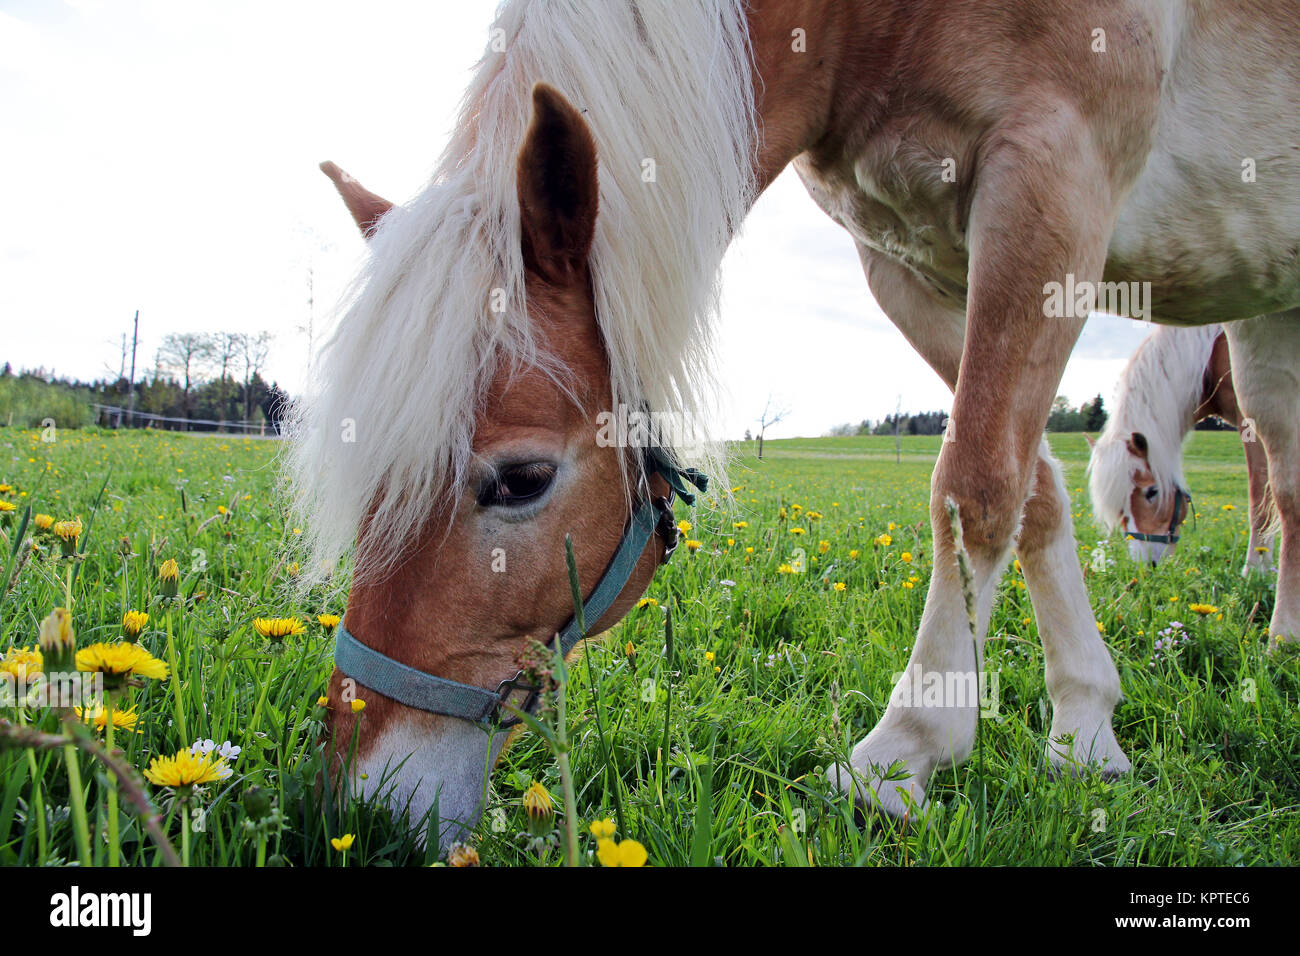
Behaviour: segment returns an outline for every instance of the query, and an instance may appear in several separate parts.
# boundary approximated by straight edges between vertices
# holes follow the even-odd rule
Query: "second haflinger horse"
[[[504,5],[435,179],[414,201],[369,224],[371,257],[319,366],[320,379],[300,416],[294,473],[316,569],[327,570],[356,542],[353,579],[328,696],[339,747],[358,736],[357,785],[373,789],[386,779],[393,803],[421,814],[438,798],[445,842],[476,822],[502,733],[498,697],[513,696],[528,638],[580,639],[566,582],[564,537],[572,533],[591,634],[610,627],[627,611],[671,549],[671,499],[701,480],[686,465],[719,463],[669,435],[651,450],[598,441],[598,415],[623,408],[697,421],[706,410],[718,265],[758,193],[792,162],[815,200],[856,241],[875,299],[955,392],[950,431],[932,476],[934,571],[903,687],[940,675],[944,686],[974,685],[994,594],[1014,547],[1035,605],[1053,714],[1045,751],[1052,767],[1122,773],[1131,766],[1110,725],[1121,682],[1089,607],[1061,474],[1041,436],[1064,365],[1104,282],[1141,290],[1141,314],[1197,325],[1225,321],[1239,395],[1274,466],[1273,493],[1282,516],[1280,576],[1300,576],[1300,442],[1296,387],[1300,308],[1300,20],[1292,3],[1212,4],[1174,0],[971,0],[744,0],[559,2],[515,0]],[[873,729],[829,775],[848,794],[893,816],[924,811],[930,773],[966,759],[975,743],[978,700],[916,703],[896,693]],[[973,640],[947,508],[959,513],[977,613]],[[1289,588],[1270,625],[1278,639],[1300,635],[1300,587]],[[342,702],[353,692],[371,702],[359,719]]]
[[[1274,571],[1275,523],[1269,488],[1269,461],[1253,426],[1238,403],[1225,332],[1219,324],[1187,328],[1158,326],[1133,355],[1116,385],[1112,413],[1098,441],[1093,442],[1089,470],[1094,515],[1108,531],[1121,531],[1134,558],[1155,564],[1174,551],[1193,506],[1189,484],[1183,474],[1183,442],[1197,423],[1213,416],[1239,429],[1247,464],[1250,532],[1243,573]]]

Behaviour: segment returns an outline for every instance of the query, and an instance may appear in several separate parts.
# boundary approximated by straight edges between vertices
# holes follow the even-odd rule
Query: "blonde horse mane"
[[[1147,438],[1148,460],[1161,499],[1178,487],[1188,490],[1182,462],[1183,442],[1195,423],[1195,412],[1202,400],[1204,373],[1222,326],[1209,325],[1194,327],[1159,326],[1135,351],[1116,385],[1111,416],[1094,447],[1088,468],[1094,517],[1105,530],[1114,531],[1126,513],[1133,488],[1131,456],[1126,444],[1135,431]]]
[[[387,533],[367,536],[357,563],[366,575],[382,573],[404,554],[397,542],[417,539],[436,500],[456,494],[470,462],[476,417],[497,370],[540,364],[562,383],[567,372],[559,358],[541,354],[526,317],[515,167],[530,115],[532,86],[543,81],[559,89],[585,116],[599,149],[600,210],[591,259],[596,311],[608,354],[614,405],[671,415],[696,426],[716,418],[717,395],[712,372],[713,319],[718,306],[718,268],[726,247],[754,199],[753,158],[757,140],[750,47],[743,0],[625,0],[583,5],[562,0],[514,0],[503,5],[462,107],[455,133],[424,192],[385,218],[370,243],[372,255],[353,285],[303,402],[294,411],[288,473],[294,488],[293,510],[310,553],[303,573],[309,582],[329,576],[349,550],[363,517]],[[672,443],[666,442],[683,463],[720,472],[723,454],[716,441]]]

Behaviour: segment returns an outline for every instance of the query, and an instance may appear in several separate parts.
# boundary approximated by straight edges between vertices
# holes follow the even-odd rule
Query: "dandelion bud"
[[[83,525],[79,516],[73,519],[56,522],[53,526],[53,532],[60,540],[63,557],[70,557],[75,554],[78,541],[83,531]]]
[[[71,614],[66,608],[56,608],[42,621],[39,631],[40,644],[47,673],[66,673],[74,670],[75,636],[73,631]]]
[[[273,807],[273,801],[270,793],[262,787],[252,786],[243,795],[242,802],[244,809],[250,820],[261,821],[271,814]]]
[[[175,559],[169,559],[160,566],[158,574],[162,596],[167,599],[172,599],[176,597],[178,591],[179,575],[179,569]]]
[[[148,623],[149,617],[147,613],[134,610],[128,610],[123,614],[122,627],[124,639],[131,643],[135,643],[141,632]]]
[[[540,782],[534,781],[523,794],[522,803],[527,815],[529,832],[534,836],[540,836],[550,830],[554,811],[553,799],[547,790]]]

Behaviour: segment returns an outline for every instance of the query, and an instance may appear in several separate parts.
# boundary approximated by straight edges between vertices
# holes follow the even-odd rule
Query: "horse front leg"
[[[971,209],[968,321],[952,416],[952,432],[942,448],[932,480],[933,575],[912,657],[877,726],[853,749],[849,766],[830,769],[831,780],[862,803],[901,817],[912,803],[924,807],[926,782],[935,769],[964,761],[975,744],[984,638],[993,600],[1039,467],[1041,435],[1060,377],[1088,310],[1071,308],[1063,315],[1050,315],[1050,285],[1083,288],[1101,277],[1113,208],[1106,170],[1080,126],[1066,123],[1063,110],[1040,128],[1020,130],[986,159]],[[1118,695],[1118,680],[1096,633],[1072,545],[1072,528],[1060,516],[1034,540],[1026,539],[1037,606],[1056,596],[1065,601],[1069,622],[1049,622],[1054,647],[1048,653],[1061,747],[1048,746],[1055,762],[1100,758],[1123,770],[1128,764],[1110,732],[1110,712]],[[946,504],[957,505],[970,575],[960,573]],[[1077,622],[1085,616],[1095,631],[1087,638]],[[1053,476],[1051,497],[1067,501]],[[967,611],[968,594],[976,610],[973,630]]]
[[[1096,626],[1077,555],[1070,501],[1061,470],[1045,439],[1039,445],[1033,492],[1026,502],[1015,547],[1035,613],[1045,656],[1047,687],[1053,706],[1053,722],[1048,736],[1047,753],[1052,766],[1066,769],[1084,761],[1104,768],[1108,773],[1122,773],[1131,766],[1112,733],[1111,720],[1119,694],[1119,675]],[[879,305],[937,373],[955,391],[965,335],[965,314],[954,304],[942,301],[903,266],[859,244],[858,250],[871,291]]]

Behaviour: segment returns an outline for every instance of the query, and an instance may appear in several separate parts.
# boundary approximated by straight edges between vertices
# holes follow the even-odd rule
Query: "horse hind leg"
[[[1300,308],[1285,312],[1226,324],[1238,401],[1245,416],[1251,420],[1268,460],[1269,487],[1280,524],[1277,594],[1270,630],[1270,652],[1282,644],[1300,642]]]
[[[1111,776],[1127,772],[1131,766],[1112,729],[1113,709],[1121,694],[1118,673],[1096,625],[1078,559],[1068,495],[1059,463],[1055,461],[1045,440],[1040,443],[1034,494],[1026,504],[1015,546],[1035,613],[1045,656],[1047,687],[1054,711],[1046,746],[1049,766],[1058,771],[1072,771],[1088,764]]]
[[[1250,525],[1249,542],[1242,576],[1248,577],[1254,573],[1270,574],[1276,570],[1274,559],[1277,544],[1273,526],[1276,515],[1269,486],[1269,467],[1268,458],[1253,428],[1242,431],[1243,447],[1247,464],[1249,497]]]

